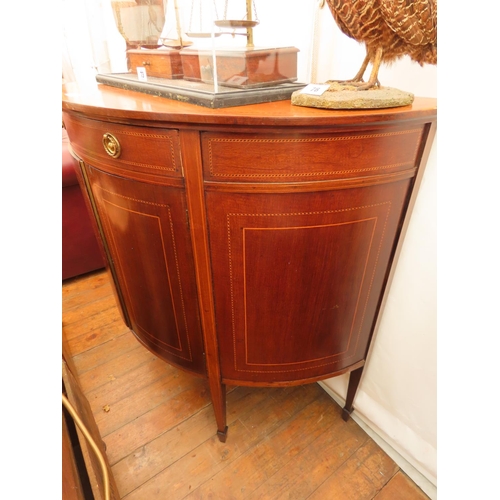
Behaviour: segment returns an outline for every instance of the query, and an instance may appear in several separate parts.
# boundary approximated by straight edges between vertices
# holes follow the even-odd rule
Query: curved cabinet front
[[[82,159],[80,181],[87,191],[125,320],[143,344],[165,360],[208,379],[220,438],[226,440],[225,385],[289,385],[315,381],[350,371],[349,386],[343,415],[346,420],[353,408],[353,401],[418,187],[436,128],[435,101],[416,99],[412,107],[389,110],[340,112],[292,107],[289,101],[212,110],[103,86],[94,97],[66,94],[63,101],[64,120],[74,153]]]
[[[120,125],[71,116],[66,118],[65,123],[68,133],[73,138],[72,145],[74,152],[81,160],[81,180],[85,185],[104,246],[124,319],[140,341],[162,359],[197,374],[206,375],[205,358],[197,296],[193,254],[188,222],[186,196],[180,158],[178,131]]]
[[[407,206],[425,131],[421,125],[408,126],[368,126],[355,129],[313,133],[287,131],[259,133],[202,133],[202,148],[217,327],[223,381],[234,384],[249,382],[263,384],[316,380],[341,373],[363,365],[391,260],[394,254],[403,216]]]
[[[270,194],[236,193],[208,191],[206,195],[214,282],[215,307],[221,355],[222,375],[227,383],[247,381],[268,383],[322,378],[348,368],[365,359],[367,347],[399,226],[402,207],[406,204],[410,181],[406,180],[370,187],[314,192]]]
[[[204,352],[197,303],[192,250],[187,224],[185,190],[170,186],[153,185],[108,174],[92,166],[87,166],[87,174],[107,244],[132,330],[143,343],[163,359],[200,374],[204,373]]]

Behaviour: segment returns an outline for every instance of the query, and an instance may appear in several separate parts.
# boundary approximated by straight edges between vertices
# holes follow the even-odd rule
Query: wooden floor
[[[352,419],[347,424],[340,418],[340,408],[318,384],[287,388],[259,388],[229,387],[227,400],[228,436],[226,444],[220,443],[215,434],[216,426],[206,381],[169,366],[143,347],[123,323],[115,303],[107,273],[101,271],[63,282],[63,331],[85,395],[88,399],[107,449],[107,453],[120,494],[124,500],[229,499],[390,500],[420,500],[428,498]]]

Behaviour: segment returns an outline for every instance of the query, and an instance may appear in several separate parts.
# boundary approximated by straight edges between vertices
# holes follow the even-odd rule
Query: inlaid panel
[[[206,180],[217,181],[249,182],[264,181],[268,182],[305,181],[373,176],[415,168],[423,131],[422,125],[409,128],[379,131],[369,131],[346,134],[258,134],[228,134],[206,133],[202,135],[202,147],[204,163],[204,175]]]
[[[409,181],[401,181],[393,184],[331,192],[270,195],[207,192],[216,313],[221,352],[223,378],[228,381],[249,380],[256,382],[312,378],[342,370],[364,359],[386,275],[387,264],[392,254],[402,206],[405,202]]]
[[[143,343],[163,358],[201,373],[204,368],[202,340],[196,293],[193,258],[187,225],[185,197],[183,191],[172,187],[150,185],[109,175],[89,166],[88,171],[93,194],[96,201],[103,228],[133,330]]]
[[[256,369],[308,363],[312,360],[316,362],[347,353],[355,346],[356,339],[351,328],[345,336],[329,334],[341,330],[346,321],[352,324],[360,308],[360,292],[365,281],[366,268],[372,248],[373,236],[378,220],[377,216],[314,225],[312,214],[304,214],[304,226],[281,226],[280,218],[287,218],[288,214],[284,213],[274,219],[275,227],[244,227],[241,240],[245,328],[245,364]],[[236,213],[229,217],[229,225],[234,227],[239,222],[251,225]],[[296,348],[301,336],[310,335],[310,331],[315,333],[300,349]],[[356,241],[357,246],[341,245],[341,241]],[[258,340],[248,332],[260,332],[262,336]],[[307,304],[308,316],[303,313]],[[268,281],[273,276],[273,287]],[[279,349],[272,349],[277,342]],[[314,297],[313,302],[304,300]],[[233,248],[238,243],[232,242]]]

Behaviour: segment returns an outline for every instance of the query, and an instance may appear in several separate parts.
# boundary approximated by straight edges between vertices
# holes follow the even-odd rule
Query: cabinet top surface
[[[304,107],[292,105],[290,100],[217,109],[213,109],[137,92],[125,90],[101,84],[97,84],[89,88],[81,88],[76,84],[70,83],[62,86],[62,110],[82,113],[92,118],[108,121],[119,120],[140,120],[183,123],[245,125],[287,125],[292,126],[358,124],[382,121],[401,121],[418,119],[435,120],[437,112],[436,99],[416,97],[412,105],[398,108],[367,110],[330,110]]]

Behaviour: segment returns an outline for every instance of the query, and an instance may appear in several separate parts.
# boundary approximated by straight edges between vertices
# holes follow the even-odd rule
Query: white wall
[[[62,69],[65,81],[77,81],[82,87],[95,86],[95,77],[96,73],[127,72],[126,57],[126,44],[115,25],[110,1],[96,0],[62,0],[61,6],[62,28]]]

